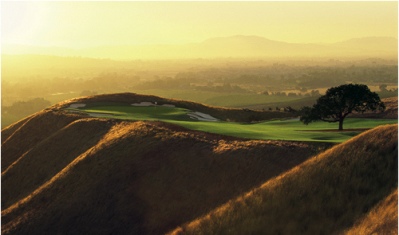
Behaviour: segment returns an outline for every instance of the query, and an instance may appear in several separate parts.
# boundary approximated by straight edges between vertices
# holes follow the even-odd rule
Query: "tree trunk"
[[[340,119],[339,122],[339,130],[342,131],[343,129],[343,123],[344,119]]]

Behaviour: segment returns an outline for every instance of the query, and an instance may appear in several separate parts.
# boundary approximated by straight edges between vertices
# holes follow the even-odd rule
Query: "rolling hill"
[[[348,235],[365,234],[398,234],[398,190],[396,189],[389,195],[379,203],[366,215],[357,222],[350,230],[344,232]]]
[[[173,125],[160,122],[139,121],[135,122],[112,119],[101,119],[58,110],[55,108],[42,111],[7,128],[2,130],[2,234],[44,234],[48,233],[75,234],[113,234],[162,234],[209,211],[218,206],[302,162],[314,154],[331,145],[325,144],[273,141],[253,141],[194,131]]]
[[[310,159],[289,171],[270,180],[261,186],[229,202],[206,215],[195,220],[174,230],[169,234],[333,234],[342,234],[352,227],[354,223],[368,213],[363,222],[352,230],[355,234],[372,234],[370,233],[357,233],[363,228],[386,228],[386,234],[396,234],[398,228],[397,219],[397,198],[395,198],[395,189],[397,192],[398,176],[398,125],[386,125],[366,132],[342,144],[336,146]],[[384,209],[389,209],[385,215],[385,221],[374,219],[379,222],[371,226],[367,219],[375,214],[384,215]]]
[[[155,103],[158,105],[172,105],[180,108],[192,110],[208,114],[218,119],[223,120],[237,122],[248,122],[262,120],[267,120],[285,118],[293,117],[293,113],[253,110],[246,110],[235,108],[228,108],[209,106],[194,102],[174,99],[169,99],[151,95],[143,95],[132,93],[120,93],[116,94],[108,94],[85,97],[78,98],[66,101],[53,106],[51,109],[55,111],[60,111],[68,107],[74,103],[84,103],[89,107],[93,105],[104,104],[116,104],[114,103],[129,105],[134,103],[149,102]]]
[[[332,144],[323,143],[283,141],[249,140],[187,129],[173,124],[157,121],[130,121],[89,116],[67,110],[70,105],[82,102],[89,106],[95,103],[138,103],[148,101],[149,97],[159,104],[171,104],[210,114],[221,119],[235,118],[244,121],[252,113],[243,110],[216,108],[190,102],[124,93],[80,98],[63,102],[41,111],[2,130],[2,234],[164,234],[171,231],[199,231],[197,225],[206,224],[209,219],[219,219],[219,213],[228,212],[230,207],[246,200],[260,208],[252,211],[240,206],[234,206],[238,216],[251,214],[254,219],[250,224],[257,224],[259,213],[274,221],[289,221],[288,229],[298,228],[298,220],[286,220],[286,215],[295,214],[295,218],[303,218],[303,210],[310,201],[315,202],[314,207],[310,207],[313,214],[321,216],[319,221],[327,229],[337,226],[337,231],[350,229],[354,222],[366,217],[371,209],[377,207],[397,186],[397,125],[387,125],[369,131],[331,149]],[[270,204],[256,204],[265,201],[268,194],[272,194],[278,199],[271,209],[275,211],[283,211],[282,215],[267,216]],[[303,226],[308,226],[306,231],[318,231],[310,220],[306,220]],[[249,226],[236,220],[237,229]],[[332,211],[328,216],[323,215],[325,208]],[[214,212],[215,208],[228,208],[221,210]],[[331,203],[330,198],[340,199]],[[265,118],[273,114],[265,112]],[[227,224],[221,220],[220,225]]]

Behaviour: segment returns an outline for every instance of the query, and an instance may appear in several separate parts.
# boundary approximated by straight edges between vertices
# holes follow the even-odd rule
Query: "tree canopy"
[[[384,110],[385,106],[376,92],[371,92],[367,86],[362,84],[347,84],[336,87],[333,87],[327,90],[325,95],[321,96],[313,106],[313,107],[306,106],[301,109],[301,115],[300,119],[305,125],[315,121],[339,122],[339,130],[343,130],[343,122],[346,117],[353,112],[358,112],[362,113],[368,111]]]

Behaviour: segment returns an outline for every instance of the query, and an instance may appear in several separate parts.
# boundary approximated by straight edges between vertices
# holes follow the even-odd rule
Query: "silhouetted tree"
[[[303,107],[300,112],[301,114],[300,120],[305,124],[320,120],[328,122],[339,122],[339,130],[343,130],[343,121],[351,112],[360,112],[362,113],[369,110],[374,111],[378,109],[382,110],[386,109],[377,93],[371,92],[366,85],[358,84],[347,84],[336,87],[333,87],[327,90],[326,94],[318,98],[317,102],[311,107]]]

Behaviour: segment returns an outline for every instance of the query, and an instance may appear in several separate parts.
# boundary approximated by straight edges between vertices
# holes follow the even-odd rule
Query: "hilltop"
[[[54,111],[61,111],[74,112],[86,116],[137,121],[138,120],[153,120],[171,123],[193,130],[197,130],[206,132],[251,139],[274,140],[303,141],[342,142],[358,134],[362,131],[380,125],[397,123],[397,119],[355,118],[348,119],[345,124],[348,129],[344,132],[327,133],[323,130],[336,130],[336,125],[332,123],[319,122],[308,126],[303,125],[297,118],[297,113],[294,111],[272,111],[214,107],[192,102],[180,100],[167,99],[159,97],[146,95],[140,95],[132,93],[122,93],[118,94],[111,94],[81,98],[70,100],[53,108]]]
[[[397,191],[398,175],[398,148],[397,125],[386,125],[366,132],[342,144],[336,146],[312,158],[281,175],[268,181],[261,186],[229,202],[206,215],[176,229],[171,234],[297,234],[341,234],[349,228],[366,213],[370,213],[359,225],[360,229],[355,227],[352,231],[365,231],[369,228],[385,229],[389,234],[397,232],[397,214],[394,210],[397,205],[397,200],[394,196]],[[369,221],[373,214],[385,215],[385,221],[371,226]],[[389,209],[386,214],[382,211],[384,208]],[[376,206],[379,201],[380,205]]]
[[[209,218],[218,219],[219,213],[229,211],[214,208],[233,208],[238,216],[255,214],[253,224],[257,223],[257,213],[268,214],[270,204],[256,204],[265,200],[274,191],[279,203],[273,204],[272,211],[285,211],[283,215],[273,212],[272,221],[288,221],[284,216],[298,213],[295,218],[304,218],[298,198],[305,203],[314,202],[313,214],[322,215],[326,205],[333,211],[325,217],[320,216],[325,228],[337,225],[341,230],[350,228],[357,220],[360,225],[367,228],[366,217],[372,208],[391,207],[392,201],[382,202],[394,189],[397,182],[397,125],[388,125],[375,128],[333,148],[331,143],[267,140],[251,140],[193,130],[167,122],[143,120],[139,121],[114,118],[93,117],[71,107],[83,104],[88,107],[100,104],[140,104],[151,101],[159,105],[173,105],[208,114],[223,120],[232,119],[243,120],[255,114],[262,118],[275,118],[280,112],[250,111],[207,106],[191,102],[127,93],[121,93],[78,98],[63,102],[30,116],[2,130],[2,234],[44,234],[48,233],[89,234],[164,234],[171,231],[198,231],[198,224],[206,224]],[[251,211],[239,206],[242,201],[254,202],[260,209]],[[309,231],[318,231],[308,219],[303,226]],[[252,228],[238,221],[234,221],[238,228]],[[293,220],[287,230],[299,226],[297,221]],[[329,198],[339,198],[338,203],[330,203]],[[349,209],[340,203],[354,206]],[[231,218],[220,213],[223,218]]]
[[[316,153],[331,145],[325,144],[273,141],[254,141],[188,130],[178,126],[161,122],[139,121],[135,122],[112,119],[104,119],[85,116],[69,112],[58,112],[48,109],[40,112],[7,128],[2,131],[2,234],[84,233],[109,234],[110,232],[120,234],[132,233],[149,234],[162,234],[209,211],[214,208],[297,165]]]
[[[151,95],[143,95],[132,93],[120,93],[118,94],[108,94],[84,97],[83,97],[70,100],[57,104],[50,109],[59,111],[68,107],[74,103],[83,103],[88,105],[101,103],[106,104],[112,104],[114,103],[130,105],[135,103],[150,102],[161,106],[164,105],[172,105],[177,107],[196,111],[208,114],[221,120],[239,122],[247,122],[282,118],[293,117],[293,114],[284,112],[263,111],[255,110],[246,110],[235,108],[227,108],[204,105],[199,103],[188,101],[173,99],[169,99]]]

